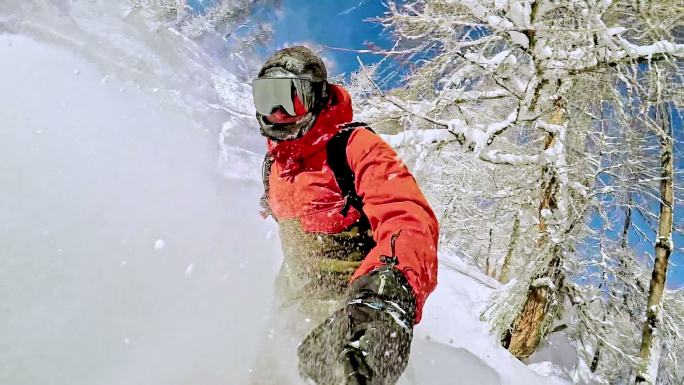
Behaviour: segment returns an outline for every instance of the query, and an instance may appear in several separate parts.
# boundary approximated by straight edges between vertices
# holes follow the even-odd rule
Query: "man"
[[[438,224],[434,214],[409,171],[386,142],[362,124],[350,124],[353,116],[350,97],[342,87],[328,83],[326,69],[322,60],[306,47],[297,46],[279,50],[266,61],[253,84],[254,100],[261,132],[268,140],[268,152],[264,165],[265,194],[262,203],[266,212],[277,220],[285,260],[278,279],[278,291],[286,307],[296,307],[315,326],[297,348],[300,375],[319,385],[394,385],[406,367],[414,324],[420,321],[422,308],[426,298],[436,285]]]

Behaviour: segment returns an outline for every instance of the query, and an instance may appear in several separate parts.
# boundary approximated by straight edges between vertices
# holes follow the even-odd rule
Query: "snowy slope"
[[[270,329],[266,321],[271,295],[271,284],[280,260],[277,237],[272,237],[274,224],[257,216],[260,186],[258,175],[262,142],[252,121],[247,86],[203,54],[200,47],[126,6],[127,2],[92,1],[84,3],[7,0],[0,5],[0,214],[0,384],[33,384],[244,384],[259,341]],[[402,380],[406,385],[473,384],[563,384],[560,380],[538,376],[499,347],[478,317],[491,290],[487,280],[455,258],[441,264],[438,289],[427,302],[424,319],[417,329],[411,366]],[[295,366],[294,357],[282,358]]]
[[[194,130],[196,123],[155,97],[120,82],[101,83],[105,75],[91,63],[62,48],[20,36],[0,35],[0,83],[4,86],[0,98],[0,251],[0,384],[240,384],[250,363],[249,356],[271,293],[269,287],[255,283],[274,276],[278,253],[275,243],[260,241],[271,226],[256,215],[259,185],[226,181],[215,171],[217,154],[216,133]]]
[[[196,48],[168,30],[150,28],[145,19],[126,16],[120,2],[53,2],[0,2],[0,281],[0,384],[241,384],[254,355],[253,342],[266,327],[263,320],[272,290],[262,282],[273,280],[279,256],[276,241],[262,242],[273,226],[257,215],[260,184],[223,178],[217,164],[221,148],[217,141],[224,122],[233,118],[229,112],[209,107],[220,100],[212,77],[223,72],[201,64],[204,59],[187,53]],[[250,142],[234,142],[244,149],[257,151]]]
[[[424,318],[417,328],[413,346],[411,368],[405,376],[408,384],[450,385],[454,384],[503,385],[560,385],[569,383],[559,378],[542,376],[534,372],[503,349],[489,333],[487,323],[480,320],[480,314],[484,309],[488,299],[497,283],[471,266],[457,258],[443,257],[440,262],[439,271],[439,283],[436,290],[429,298],[424,313]]]

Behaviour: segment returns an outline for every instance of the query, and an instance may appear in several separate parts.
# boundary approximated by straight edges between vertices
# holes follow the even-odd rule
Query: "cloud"
[[[367,0],[360,0],[360,2],[356,5],[342,12],[341,12],[337,14],[341,16],[346,15],[354,11],[363,5],[366,1]]]
[[[275,10],[275,18],[278,20],[280,20],[284,19],[287,15],[287,14],[286,10],[282,7],[277,7]]]

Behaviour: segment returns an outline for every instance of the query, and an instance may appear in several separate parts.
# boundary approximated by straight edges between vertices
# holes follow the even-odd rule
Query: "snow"
[[[541,277],[543,278],[538,278],[534,280],[531,284],[532,287],[539,287],[543,286],[547,287],[551,290],[555,290],[556,286],[553,282],[550,277]]]
[[[607,34],[612,36],[621,34],[627,30],[625,27],[615,27],[611,28],[608,28],[606,31]]]
[[[559,133],[565,130],[565,126],[560,125],[552,124],[539,120],[537,120],[536,123],[536,127],[545,131],[549,133]]]
[[[426,145],[444,141],[454,140],[454,136],[448,130],[442,129],[429,129],[427,130],[409,130],[393,135],[381,135],[382,138],[395,148],[405,146]]]
[[[482,55],[475,53],[468,53],[464,54],[464,57],[473,62],[490,69],[495,68],[501,65],[511,52],[510,50],[505,50],[498,53],[494,56],[492,58],[488,58]]]
[[[497,133],[501,132],[513,124],[517,118],[518,114],[517,110],[510,113],[504,120],[483,125],[484,124],[469,125],[461,119],[453,119],[445,124],[453,134],[462,134],[465,138],[467,143],[471,144],[478,155],[483,159],[487,159],[488,156],[494,156],[497,152],[493,150],[488,150],[488,143]]]
[[[494,3],[495,9],[498,10],[503,10],[507,6],[508,0],[495,0]]]
[[[506,30],[510,29],[514,27],[513,23],[507,19],[498,15],[494,15],[490,14],[485,19],[490,27],[494,30]]]
[[[627,55],[632,56],[644,57],[649,58],[657,54],[668,54],[679,57],[684,57],[684,44],[676,44],[665,40],[656,42],[652,44],[644,46],[639,46],[631,43],[621,38],[620,43],[625,50]]]
[[[531,11],[531,4],[527,1],[509,0],[509,12],[510,18],[514,25],[519,28],[526,28],[530,27],[531,23],[530,19]]]
[[[479,1],[475,0],[461,0],[460,3],[464,6],[469,9],[472,14],[479,19],[484,19],[487,14],[487,9],[481,5]]]
[[[164,248],[165,246],[165,241],[161,239],[157,239],[154,244],[154,249],[156,250],[160,250]]]
[[[261,235],[274,226],[257,215],[261,183],[223,178],[217,168],[219,130],[230,114],[205,107],[218,100],[202,82],[208,70],[193,65],[185,44],[164,29],[155,31],[142,27],[134,16],[119,19],[121,2],[61,2],[58,8],[50,2],[1,1],[0,16],[0,32],[0,174],[0,283],[0,384],[112,385],[125,384],[243,384],[253,359],[272,290],[269,284],[276,274],[280,256],[277,239],[265,243]],[[256,152],[257,130],[252,141],[233,135],[231,144]],[[137,61],[138,45],[128,46],[129,39],[144,47],[157,62]],[[251,262],[228,280],[221,279],[245,258]],[[154,252],[160,234],[173,247]],[[106,29],[108,34],[97,37],[83,31],[87,27]],[[183,274],[189,263],[197,263],[190,281]],[[17,16],[9,21],[3,18],[8,10]]]
[[[184,272],[185,276],[191,276],[194,270],[195,264],[192,263],[188,265]]]
[[[509,34],[514,43],[518,44],[519,45],[524,48],[529,48],[529,38],[524,34],[520,32],[516,31],[509,31]]]
[[[410,363],[404,378],[407,382],[401,385],[420,385],[428,383],[432,385],[447,385],[454,384],[454,378],[458,378],[458,383],[486,385],[533,385],[537,384],[558,385],[570,383],[563,370],[547,363],[549,369],[543,376],[523,364],[504,349],[489,332],[489,327],[486,321],[481,320],[481,314],[494,290],[487,283],[493,280],[457,257],[443,255],[440,260],[439,283],[434,293],[429,297],[424,310],[424,318],[416,328]]]
[[[489,25],[493,27],[497,27],[503,23],[503,18],[495,15],[488,15],[486,19]]]
[[[274,223],[259,218],[260,170],[263,141],[253,120],[248,86],[214,64],[194,43],[116,2],[96,1],[56,6],[44,1],[4,2],[0,9],[16,16],[0,20],[0,42],[0,83],[7,92],[0,93],[0,212],[0,250],[8,251],[0,261],[0,331],[0,383],[23,384],[244,384],[253,369],[260,339],[276,338],[271,317],[272,283],[282,258]],[[444,255],[440,263],[440,283],[426,305],[423,321],[416,329],[412,357],[402,385],[473,383],[481,385],[568,384],[566,372],[546,363],[527,367],[502,348],[480,316],[498,283],[458,258]],[[494,131],[505,127],[516,117],[512,115],[504,121],[473,128],[453,121],[451,125],[481,150]],[[429,143],[454,137],[446,130],[409,131],[387,138],[393,145]],[[295,356],[280,357],[281,364],[296,368]],[[485,12],[473,3],[473,12]]]

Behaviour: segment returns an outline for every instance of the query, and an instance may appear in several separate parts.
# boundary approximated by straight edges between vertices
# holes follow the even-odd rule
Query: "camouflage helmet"
[[[265,62],[260,71],[258,77],[262,77],[268,74],[269,70],[277,68],[285,70],[295,75],[307,78],[314,82],[322,82],[327,81],[327,71],[323,60],[310,49],[303,46],[291,46],[277,51]]]

